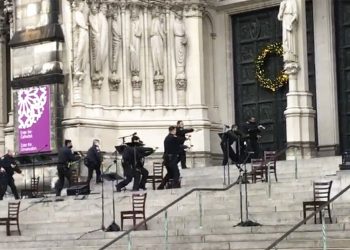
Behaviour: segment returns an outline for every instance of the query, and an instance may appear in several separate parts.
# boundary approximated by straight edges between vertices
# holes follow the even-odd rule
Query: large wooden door
[[[286,108],[286,97],[287,87],[283,87],[275,93],[267,89],[263,88],[257,83],[255,75],[255,61],[258,54],[262,48],[271,43],[281,41],[281,22],[277,21],[278,8],[271,8],[232,16],[234,49],[234,73],[236,124],[241,125],[251,116],[255,116],[260,124],[264,125],[267,129],[262,132],[261,147],[264,149],[278,150],[284,146],[286,139],[286,134],[284,112]],[[269,75],[273,76],[277,75],[277,72],[282,69],[282,58],[278,57],[271,57],[267,64],[267,70]]]
[[[288,86],[281,88],[275,92],[262,88],[257,81],[255,75],[255,61],[258,54],[262,48],[271,43],[276,42],[281,42],[282,38],[282,31],[281,22],[277,20],[278,7],[245,13],[232,16],[234,61],[234,83],[236,124],[241,125],[251,116],[255,116],[260,124],[264,125],[267,128],[262,133],[260,144],[261,150],[282,150],[286,145],[286,128],[284,112],[286,108],[286,94],[288,91]],[[313,95],[313,108],[316,104],[316,98],[314,56],[313,22],[312,1],[307,1],[306,5],[308,60],[309,81],[310,91]],[[271,57],[267,63],[267,71],[269,76],[276,76],[279,71],[283,68],[283,62],[281,57]]]
[[[339,120],[340,142],[340,146],[342,151],[350,149],[350,0],[335,0],[335,14],[337,54],[337,70],[338,92],[338,100]]]

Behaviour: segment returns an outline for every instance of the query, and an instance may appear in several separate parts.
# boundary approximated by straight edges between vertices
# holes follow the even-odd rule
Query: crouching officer
[[[144,158],[152,154],[155,150],[152,148],[147,147],[143,147],[144,145],[140,140],[139,136],[132,136],[132,142],[126,144],[128,145],[125,149],[122,156],[123,160],[123,164],[124,174],[126,178],[116,186],[118,193],[123,188],[129,184],[134,177],[133,191],[138,191],[140,188],[146,190],[145,184],[149,173],[144,167]]]
[[[7,154],[4,155],[0,160],[0,201],[1,199],[2,201],[8,185],[10,187],[15,198],[15,199],[19,199],[19,197],[17,189],[14,180],[13,176],[15,172],[21,174],[22,172],[17,165],[17,164],[14,157],[14,151],[10,150],[8,150]]]

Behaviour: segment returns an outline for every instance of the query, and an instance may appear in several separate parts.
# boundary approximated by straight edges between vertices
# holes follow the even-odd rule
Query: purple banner
[[[25,154],[51,151],[50,138],[51,140],[50,132],[51,134],[50,123],[50,87],[46,85],[44,86],[32,87],[18,90],[17,111],[19,154]]]

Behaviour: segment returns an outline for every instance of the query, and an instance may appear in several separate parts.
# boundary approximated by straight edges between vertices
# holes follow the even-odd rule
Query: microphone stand
[[[247,174],[246,163],[252,153],[253,152],[248,152],[247,156],[244,161],[243,163],[244,167],[244,174],[242,178],[242,176],[241,171],[238,179],[240,188],[239,187],[240,192],[240,196],[239,194],[240,200],[240,222],[233,227],[235,227],[239,226],[244,227],[258,226],[262,226],[260,223],[249,220],[248,203],[248,192],[247,185],[248,181],[247,178]],[[244,180],[245,187],[245,206],[246,219],[247,220],[243,221],[243,211],[242,186]],[[246,179],[243,180],[243,177],[244,178]]]
[[[77,240],[81,239],[83,237],[88,234],[95,232],[100,231],[100,230],[104,232],[105,231],[104,220],[104,183],[103,180],[101,184],[102,189],[101,194],[101,227],[97,229],[92,230],[82,234],[82,235],[77,238]],[[104,175],[104,171],[101,175],[101,177],[103,173]]]

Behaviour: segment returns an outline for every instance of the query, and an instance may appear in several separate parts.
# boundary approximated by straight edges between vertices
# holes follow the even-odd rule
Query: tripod
[[[101,227],[97,229],[92,230],[85,233],[78,237],[77,240],[81,239],[84,236],[91,233],[96,232],[102,230],[100,231],[105,231],[106,229],[104,225],[104,183],[102,180],[102,184],[101,189],[102,187],[101,196]],[[104,171],[101,176],[101,178],[104,174]],[[108,170],[112,165],[107,169]],[[113,192],[113,189],[112,190]]]
[[[124,179],[116,173],[110,173],[108,174],[104,174],[103,173],[102,178],[108,181],[111,181],[112,185],[112,195],[113,213],[113,220],[111,224],[109,225],[105,231],[107,232],[120,231],[120,227],[115,221],[115,208],[114,191],[114,180],[115,182],[116,180],[118,185],[118,181]]]
[[[237,181],[239,182],[240,198],[240,222],[236,225],[233,227],[240,226],[244,227],[253,226],[262,226],[260,223],[254,222],[250,220],[249,221],[248,202],[248,192],[247,185],[248,181],[247,178],[247,174],[246,163],[250,156],[250,155],[254,153],[255,152],[247,152],[247,156],[243,162],[244,168],[243,173],[244,171],[244,175],[242,177],[242,171],[239,172],[240,175],[239,176]],[[245,186],[245,209],[246,217],[244,222],[243,220],[243,205],[242,184],[246,185]]]

